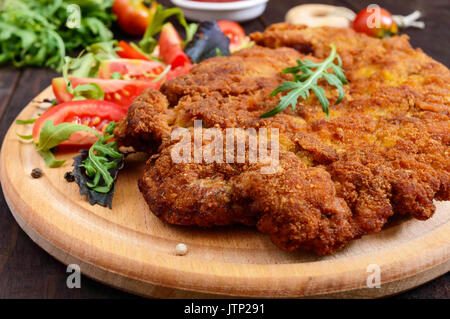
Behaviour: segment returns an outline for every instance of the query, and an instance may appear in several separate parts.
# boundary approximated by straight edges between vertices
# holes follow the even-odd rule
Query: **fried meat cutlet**
[[[147,163],[144,175],[139,181],[139,187],[152,212],[168,223],[182,225],[212,226],[238,224],[254,225],[282,249],[291,251],[297,249],[311,250],[321,255],[334,253],[353,239],[380,231],[393,214],[409,215],[420,220],[430,219],[435,210],[433,200],[450,200],[450,72],[446,67],[430,58],[420,50],[411,48],[406,35],[378,40],[345,28],[305,28],[282,23],[250,36],[257,46],[239,51],[232,56],[211,58],[194,67],[190,73],[164,83],[160,91],[149,90],[134,101],[125,119],[121,121],[115,133],[120,143],[153,154]],[[205,128],[278,128],[280,145],[279,168],[274,174],[260,174],[262,164],[240,163],[174,163],[170,156],[175,142],[170,140],[171,131],[181,126],[192,131],[194,120],[201,120]],[[282,69],[296,64],[297,59],[321,60],[329,56],[330,42],[334,44],[343,61],[343,68],[349,83],[345,87],[345,98],[340,104],[331,106],[329,119],[325,116],[316,97],[312,95],[306,100],[299,100],[295,110],[288,109],[270,118],[258,118],[278,104],[280,96],[270,97],[272,91],[290,76],[281,73]],[[332,105],[337,99],[337,89],[319,81]]]

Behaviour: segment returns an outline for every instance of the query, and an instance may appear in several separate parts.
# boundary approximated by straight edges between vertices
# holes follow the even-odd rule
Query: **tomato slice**
[[[93,128],[100,132],[105,129],[108,123],[112,121],[116,122],[126,116],[126,109],[117,104],[105,101],[93,100],[82,100],[63,103],[57,105],[47,110],[38,118],[34,124],[32,133],[34,141],[37,143],[39,140],[39,134],[46,120],[53,120],[53,124],[56,125],[65,122],[71,122],[88,126]],[[72,146],[79,146],[92,144],[98,139],[93,133],[85,131],[80,131],[72,134],[69,140],[63,142],[61,145]]]
[[[132,101],[144,91],[149,88],[159,89],[161,83],[156,83],[151,81],[129,80],[114,80],[108,79],[86,78],[71,78],[73,88],[79,85],[94,83],[98,84],[103,90],[105,95],[104,99],[107,101],[113,102],[122,106],[126,109],[131,105]],[[55,96],[58,103],[68,102],[72,100],[73,96],[66,90],[66,83],[63,77],[52,79],[52,88]]]
[[[193,64],[191,63],[186,63],[185,65],[177,67],[169,71],[166,76],[165,81],[168,81],[178,76],[186,74],[193,68]]]
[[[244,29],[237,23],[233,21],[229,20],[222,20],[217,22],[218,25],[221,30],[224,34],[225,35],[230,38],[230,45],[229,47],[231,52],[233,52],[242,45],[246,38],[246,35]]]
[[[108,60],[100,62],[99,71],[99,78],[106,79],[111,79],[114,72],[122,75],[124,79],[128,80],[130,79],[134,79],[151,80],[164,71],[165,67],[161,63],[154,61],[147,61],[132,59],[119,59],[115,60]]]
[[[159,39],[159,50],[160,57],[164,63],[169,64],[174,68],[178,67],[190,62],[190,60],[183,50],[182,40],[178,33],[171,23],[167,23],[163,25],[163,27]]]
[[[117,50],[117,54],[122,58],[127,59],[135,59],[142,60],[151,61],[151,59],[131,46],[131,45],[124,41],[120,41],[118,45],[122,50],[118,51]]]

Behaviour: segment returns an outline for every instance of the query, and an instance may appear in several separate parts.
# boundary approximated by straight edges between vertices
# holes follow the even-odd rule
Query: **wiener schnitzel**
[[[216,57],[201,62],[188,74],[173,79],[162,86],[161,91],[149,90],[136,99],[114,133],[120,143],[153,154],[139,183],[139,187],[152,212],[170,224],[208,226],[237,224],[256,225],[258,230],[268,235],[279,248],[290,251],[297,249],[311,250],[321,255],[334,253],[350,241],[366,234],[379,232],[393,214],[405,214],[420,220],[430,219],[435,210],[433,200],[450,200],[450,71],[418,49],[411,48],[407,36],[377,39],[346,29],[329,27],[307,28],[282,23],[271,26],[262,33],[255,33],[250,36],[257,46],[239,51],[229,57]],[[174,163],[170,157],[174,142],[170,138],[171,132],[179,126],[192,130],[194,120],[202,120],[204,127],[224,130],[229,127],[250,128],[278,128],[280,141],[279,168],[274,174],[260,174],[260,163]],[[343,68],[349,83],[345,87],[345,98],[339,105],[333,105],[338,95],[337,89],[324,82],[319,82],[331,103],[329,119],[323,113],[316,95],[298,102],[295,111],[288,109],[270,118],[259,118],[262,114],[276,107],[282,93],[271,98],[270,93],[291,76],[281,73],[282,69],[296,64],[296,59],[320,61],[328,56],[332,42],[343,61]]]

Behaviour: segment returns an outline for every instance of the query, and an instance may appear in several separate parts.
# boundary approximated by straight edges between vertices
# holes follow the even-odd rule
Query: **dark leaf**
[[[86,169],[82,166],[84,161],[86,160],[89,154],[87,150],[81,150],[79,155],[74,158],[73,167],[74,165],[73,173],[75,180],[79,187],[80,194],[87,197],[88,200],[91,205],[98,204],[102,206],[112,208],[112,202],[115,189],[115,185],[106,193],[101,193],[94,190],[88,187],[88,183],[90,184],[94,184],[94,178],[90,178],[86,173]],[[112,178],[116,181],[118,174],[119,170],[123,168],[124,164],[124,160],[122,156],[121,158],[117,159],[113,159],[109,158],[111,162],[116,162],[117,166],[108,170]]]
[[[229,45],[230,41],[228,37],[224,35],[218,26],[216,22],[212,21],[205,21],[200,24],[197,31],[194,36],[193,40],[186,45],[185,50],[186,53],[194,63],[198,63],[205,59],[217,56],[218,51],[223,56],[230,56]]]

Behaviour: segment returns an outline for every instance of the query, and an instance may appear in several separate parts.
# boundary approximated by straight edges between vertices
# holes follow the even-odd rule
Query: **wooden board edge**
[[[117,273],[111,276],[111,272],[102,268],[77,258],[54,246],[43,237],[26,224],[20,216],[12,208],[8,200],[6,200],[14,218],[25,233],[40,247],[56,259],[65,265],[76,264],[81,268],[82,274],[103,284],[105,284],[125,292],[148,298],[180,298],[197,299],[204,298],[208,299],[223,298],[241,298],[238,296],[204,293],[193,291],[160,286],[130,278]],[[331,298],[335,299],[344,298],[348,299],[353,298],[380,298],[395,295],[414,288],[432,280],[450,271],[450,259],[441,264],[430,268],[414,275],[400,280],[382,284],[381,288],[369,288],[357,289],[335,293],[306,296],[302,298]]]

